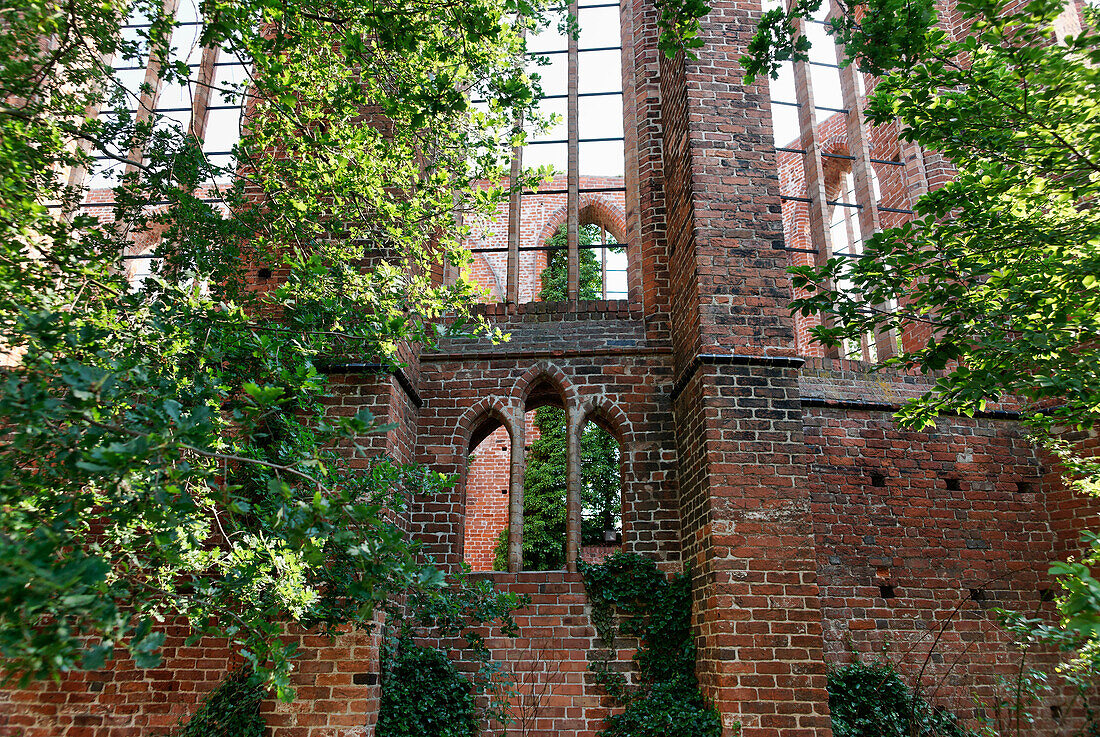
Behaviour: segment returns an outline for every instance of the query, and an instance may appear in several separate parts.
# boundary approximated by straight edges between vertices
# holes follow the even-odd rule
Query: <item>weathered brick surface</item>
[[[168,627],[162,666],[154,669],[140,669],[128,658],[113,659],[104,670],[66,674],[59,683],[41,682],[25,690],[0,690],[0,736],[11,737],[144,737],[166,735],[196,710],[203,699],[241,662],[225,641],[207,638],[192,646],[184,643],[191,631],[185,626]],[[287,638],[302,650],[291,682],[300,697],[292,705],[268,699],[260,707],[271,737],[362,737],[373,734],[379,694],[377,684],[378,634],[356,630],[331,639],[302,633]]]

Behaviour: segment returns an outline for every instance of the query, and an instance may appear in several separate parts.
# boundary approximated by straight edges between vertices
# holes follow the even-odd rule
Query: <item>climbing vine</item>
[[[469,578],[464,571],[451,576],[444,588],[426,592],[413,592],[400,607],[395,601],[386,605],[388,623],[383,635],[381,701],[376,733],[377,737],[474,737],[481,720],[506,721],[508,703],[500,688],[500,666],[492,660],[483,636],[486,625],[496,624],[504,636],[515,636],[518,632],[512,613],[530,603],[528,597],[497,590],[489,580]],[[448,642],[445,650],[420,644],[427,640]],[[453,651],[466,666],[461,671],[448,653]],[[487,695],[483,707],[478,705],[476,694]]]
[[[383,684],[379,716],[375,731],[378,737],[474,737],[478,723],[471,681],[459,672],[455,665],[441,649],[417,645],[412,640],[402,640],[395,645]]]
[[[946,711],[934,708],[904,684],[898,672],[887,663],[869,664],[857,662],[831,670],[827,682],[833,737],[977,737],[976,733],[959,725],[954,715]]]
[[[176,729],[171,737],[264,737],[265,725],[260,713],[260,705],[266,692],[258,679],[247,668],[239,668],[232,672],[212,691],[207,695],[193,715]]]
[[[616,553],[600,564],[579,563],[592,611],[592,617],[604,652],[589,665],[597,680],[623,711],[607,718],[602,737],[721,737],[721,724],[718,712],[701,696],[695,674],[695,647],[691,627],[691,599],[690,580],[686,574],[666,577],[651,559],[636,554]],[[638,683],[630,684],[625,675],[611,667],[619,636],[639,638],[639,646],[633,658]]]

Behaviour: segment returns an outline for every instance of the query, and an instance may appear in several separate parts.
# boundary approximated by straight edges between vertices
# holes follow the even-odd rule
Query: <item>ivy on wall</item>
[[[894,668],[886,663],[867,664],[858,662],[831,670],[828,676],[829,703],[834,737],[977,737],[977,733],[960,726],[953,715],[948,712],[934,708],[908,688]]]
[[[376,737],[475,737],[477,733],[477,715],[470,681],[460,673],[444,652],[436,648],[417,645],[410,640],[403,640],[398,643],[383,682],[380,710],[376,728]]]
[[[188,721],[177,728],[171,737],[264,737],[265,725],[260,713],[260,705],[265,695],[265,690],[256,677],[247,668],[240,668],[230,673],[213,691],[208,694]]]
[[[720,714],[701,696],[695,674],[695,646],[691,626],[691,593],[689,577],[685,574],[666,577],[652,560],[638,554],[616,553],[600,564],[579,563],[592,611],[592,618],[605,652],[589,666],[598,681],[623,711],[607,718],[602,737],[721,737]],[[636,684],[630,684],[624,674],[613,667],[612,659],[620,636],[640,638],[633,660],[638,676]]]
[[[396,601],[387,604],[387,625],[383,636],[381,699],[375,737],[476,737],[480,721],[507,721],[507,705],[498,687],[500,665],[493,661],[483,635],[483,626],[494,622],[503,636],[514,637],[519,633],[512,613],[530,604],[529,597],[495,589],[489,580],[468,577],[465,570],[449,576],[448,586],[433,592],[411,594],[401,607]],[[466,673],[461,672],[445,650],[420,644],[428,641],[443,642],[464,666]],[[477,694],[486,698],[480,706]]]

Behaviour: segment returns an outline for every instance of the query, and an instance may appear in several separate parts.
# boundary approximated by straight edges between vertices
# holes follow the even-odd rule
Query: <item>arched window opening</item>
[[[581,559],[591,563],[599,562],[618,549],[622,541],[622,501],[621,444],[610,431],[595,419],[590,419],[583,427],[580,438],[581,552]]]
[[[605,228],[594,223],[584,223],[579,228],[579,285],[578,300],[626,299],[627,295],[627,269],[625,247]],[[545,242],[548,248],[546,264],[540,275],[540,290],[537,296],[540,301],[554,302],[566,301],[568,293],[568,271],[567,228],[563,225]]]
[[[511,475],[511,440],[508,430],[499,420],[492,418],[481,425],[471,438],[466,467],[465,492],[465,518],[463,548],[463,560],[474,571],[495,571],[496,544],[502,533],[506,536],[508,524],[509,494]]]
[[[533,387],[527,399],[525,421],[526,430],[522,522],[522,570],[533,571],[564,570],[567,566],[567,551],[566,547],[569,509],[567,494],[568,478],[567,418],[562,398],[556,387],[548,382],[540,382]],[[496,558],[498,570],[507,569],[508,534],[507,529],[498,541]]]

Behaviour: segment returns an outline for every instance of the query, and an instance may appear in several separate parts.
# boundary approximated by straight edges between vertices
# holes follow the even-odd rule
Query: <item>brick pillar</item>
[[[703,22],[704,45],[697,60],[662,60],[661,81],[675,375],[672,397],[676,424],[684,559],[692,567],[700,681],[721,712],[728,736],[739,721],[745,737],[829,736],[829,725],[821,619],[800,404],[789,287],[783,251],[778,179],[766,82],[746,88],[739,64],[759,17],[759,4],[718,0]]]

